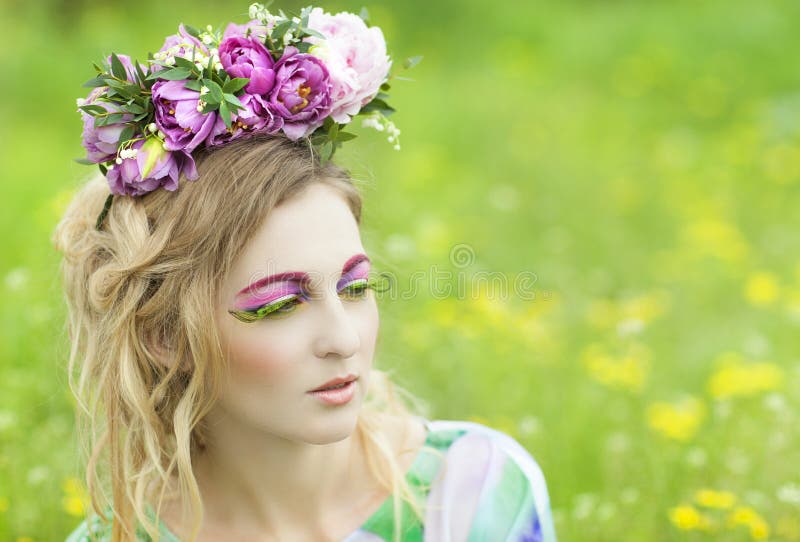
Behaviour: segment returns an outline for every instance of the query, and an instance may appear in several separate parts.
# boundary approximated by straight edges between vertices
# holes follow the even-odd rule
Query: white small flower
[[[175,64],[175,60],[174,56],[171,56],[166,58],[165,57],[164,64],[171,66]]]
[[[398,150],[398,152],[401,148],[399,143],[395,144],[393,148],[394,150]]]
[[[209,92],[210,92],[210,89],[208,87],[204,86],[202,86],[200,90],[200,95],[203,96]]]
[[[117,157],[115,161],[117,165],[122,163],[122,159],[119,157]]]
[[[213,27],[209,24],[208,26],[207,24],[206,30],[209,32],[213,32]]]
[[[148,126],[148,130],[153,133],[157,131],[158,129],[156,124],[154,123],[150,123]]]
[[[157,135],[158,135],[159,138],[163,140],[164,139],[166,138],[166,134],[161,130],[159,130]]]
[[[788,504],[792,504],[800,506],[800,485],[791,483],[787,483],[779,488],[777,492],[778,500]]]
[[[198,69],[202,71],[204,68],[205,67],[202,62],[195,62],[195,65]]]
[[[86,99],[82,98],[77,98],[76,101],[76,103],[78,107],[82,106],[86,104]]]
[[[16,268],[8,273],[5,278],[5,284],[8,289],[12,291],[18,291],[25,287],[25,286],[29,281],[30,274],[26,268]]]
[[[249,10],[249,18],[252,19],[256,19],[259,14],[259,5],[260,4],[254,3],[250,5]]]
[[[283,38],[283,42],[284,46],[288,46],[292,40],[294,35],[290,32],[286,32],[286,33]]]
[[[131,159],[136,158],[138,151],[139,150],[130,148],[128,149],[122,149],[120,152],[120,157],[124,159]]]
[[[111,165],[107,166],[107,171],[110,171],[114,169],[114,165]]]
[[[216,62],[214,65],[214,69],[218,71],[220,71],[223,69],[223,65],[219,62]]]
[[[202,38],[202,42],[207,45],[212,43],[213,39],[211,35],[207,34],[203,34]]]

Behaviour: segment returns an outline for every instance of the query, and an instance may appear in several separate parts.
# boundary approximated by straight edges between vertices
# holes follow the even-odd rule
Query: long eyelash
[[[278,311],[285,306],[292,307],[305,302],[303,296],[293,294],[264,305],[256,309],[241,311],[229,310],[228,312],[241,321],[249,323],[265,318]],[[372,289],[378,292],[384,292],[392,286],[390,282],[383,286],[378,278],[372,277],[370,278],[362,278],[354,280],[340,290],[340,292],[353,297],[360,298],[368,289]],[[292,311],[284,311],[288,313]]]
[[[379,292],[385,291],[386,288],[381,288],[379,280],[376,278],[372,277],[370,278],[362,278],[352,281],[346,286],[342,288],[341,293],[345,293],[354,296],[359,297],[365,293],[369,288]]]
[[[301,296],[295,295],[290,295],[277,300],[262,306],[256,309],[240,311],[229,310],[229,313],[241,321],[246,322],[252,322],[267,317],[271,314],[286,306],[294,307],[296,305],[304,302]]]

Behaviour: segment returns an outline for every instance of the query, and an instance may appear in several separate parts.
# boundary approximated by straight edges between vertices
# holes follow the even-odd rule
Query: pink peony
[[[386,52],[386,43],[379,27],[368,27],[360,17],[351,13],[343,12],[333,15],[324,12],[318,6],[310,12],[308,27],[326,36],[325,40],[313,36],[306,39],[315,45],[310,52],[322,60],[329,71],[332,87],[332,119],[341,124],[348,123],[361,109],[375,97],[382,83],[386,81],[392,63]]]

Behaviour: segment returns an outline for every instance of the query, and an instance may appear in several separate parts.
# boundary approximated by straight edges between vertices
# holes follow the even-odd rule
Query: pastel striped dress
[[[556,542],[547,489],[541,469],[524,447],[507,434],[475,422],[450,420],[423,420],[428,431],[426,440],[406,475],[409,485],[425,505],[424,522],[420,523],[407,503],[403,503],[402,540],[412,542]],[[390,495],[367,521],[345,538],[341,542],[388,542],[392,540],[394,526],[393,499]],[[68,538],[66,542],[89,542],[87,523],[83,522]],[[180,542],[162,523],[161,533],[163,542]],[[141,541],[151,539],[141,530]],[[100,529],[96,522],[91,529]],[[111,540],[102,536],[99,540]]]

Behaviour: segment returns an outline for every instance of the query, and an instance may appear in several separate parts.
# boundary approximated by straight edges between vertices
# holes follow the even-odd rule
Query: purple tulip
[[[95,118],[81,110],[81,116],[83,121],[82,144],[87,152],[87,159],[95,163],[101,163],[109,161],[115,158],[117,150],[117,144],[126,123],[132,121],[133,115],[125,114],[119,122],[99,127],[94,126]],[[98,105],[110,113],[120,112],[119,106],[114,103],[96,99],[107,92],[107,87],[93,88],[84,103],[86,105]]]
[[[200,97],[200,92],[184,88],[185,81],[167,81],[159,80],[152,86],[152,99],[155,110],[155,122],[159,129],[164,132],[166,149],[171,151],[180,150],[191,152],[207,138],[214,127],[217,114],[213,112],[204,114],[197,110]]]
[[[283,119],[283,131],[289,139],[294,140],[307,136],[322,124],[331,111],[331,92],[332,88],[327,69],[321,60],[309,54],[299,53],[295,47],[290,46],[285,49],[283,56],[275,64],[275,85],[269,97],[269,103],[273,113]]]
[[[178,34],[168,36],[158,53],[166,53],[166,57],[175,56],[192,59],[192,50],[196,49],[206,57],[210,55],[208,47],[198,39],[188,33],[185,29],[184,24],[179,24]]]
[[[129,56],[122,54],[118,54],[117,56],[122,64],[126,72],[127,80],[132,83],[135,83],[136,79],[136,71],[134,67],[133,62]],[[139,62],[139,66],[144,74],[147,74],[147,67]],[[112,57],[109,55],[107,58],[107,62],[110,67],[112,63]]]
[[[231,129],[226,127],[221,116],[217,115],[216,122],[205,142],[209,146],[221,145],[252,133],[268,133],[273,134],[279,131],[283,125],[282,119],[274,115],[269,107],[260,96],[256,96],[245,93],[239,99],[244,108],[236,111],[233,115]]]
[[[198,176],[194,161],[190,154],[180,151],[170,152],[164,149],[160,140],[154,137],[138,140],[125,150],[135,155],[121,159],[121,164],[116,164],[109,168],[106,177],[112,193],[117,195],[140,196],[148,193],[160,187],[170,191],[176,190],[181,173],[189,180],[195,180]]]
[[[249,78],[250,80],[245,89],[248,94],[257,95],[265,95],[272,90],[275,79],[275,74],[273,70],[274,61],[270,53],[260,40],[253,36],[246,38],[238,36],[233,36],[222,40],[219,49],[219,59],[225,71],[232,77]]]

